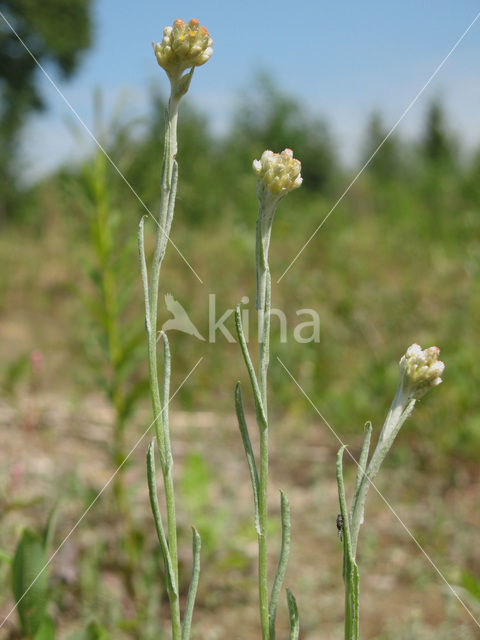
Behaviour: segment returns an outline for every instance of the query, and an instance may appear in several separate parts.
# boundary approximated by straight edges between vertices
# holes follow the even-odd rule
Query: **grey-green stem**
[[[269,362],[271,295],[271,281],[268,260],[268,255],[273,219],[280,197],[271,195],[260,179],[256,189],[260,204],[256,229],[256,250],[255,255],[257,291],[256,296],[256,307],[258,315],[258,333],[259,347],[258,378],[251,359],[242,326],[240,307],[236,307],[235,318],[237,334],[249,376],[255,401],[256,415],[260,438],[259,471],[257,468],[251,445],[243,409],[239,384],[237,386],[235,396],[236,411],[250,473],[255,505],[255,526],[258,538],[258,566],[259,604],[262,640],[275,640],[275,622],[278,600],[285,574],[290,540],[290,523],[287,497],[282,492],[282,545],[276,575],[274,579],[270,600],[269,594],[267,568],[268,482],[268,444],[267,381]],[[287,589],[287,598],[290,617],[290,640],[298,640],[298,612],[293,595]]]
[[[343,543],[344,547],[343,560],[343,577],[345,585],[345,640],[358,640],[359,634],[359,579],[358,568],[356,564],[353,550],[350,524],[345,495],[343,475],[343,453],[345,449],[345,445],[343,445],[337,454],[336,473],[339,497],[339,502],[341,514],[343,521]]]
[[[256,304],[258,315],[259,365],[258,377],[264,416],[267,423],[260,426],[260,462],[258,508],[259,529],[258,534],[259,556],[258,560],[259,576],[259,599],[262,636],[263,640],[268,640],[270,635],[269,594],[267,568],[267,536],[268,514],[268,470],[269,462],[268,445],[267,381],[269,361],[271,295],[271,281],[268,260],[268,252],[271,234],[271,229],[276,205],[269,199],[262,199],[257,221],[256,248],[256,265],[257,295]]]
[[[167,246],[174,208],[178,170],[176,161],[177,145],[177,129],[178,109],[180,97],[175,97],[175,89],[172,84],[172,92],[167,109],[164,151],[162,166],[160,207],[154,252],[149,283],[147,281],[143,242],[143,223],[140,230],[142,235],[140,247],[142,275],[144,287],[146,307],[146,327],[148,342],[148,362],[156,438],[159,451],[164,486],[167,518],[168,552],[171,577],[174,583],[169,590],[169,596],[171,613],[172,635],[173,640],[181,640],[181,624],[178,591],[178,563],[177,534],[173,477],[172,473],[173,461],[170,442],[167,406],[170,371],[170,355],[166,338],[162,335],[164,346],[164,371],[162,392],[159,386],[157,352],[157,319],[160,270]]]

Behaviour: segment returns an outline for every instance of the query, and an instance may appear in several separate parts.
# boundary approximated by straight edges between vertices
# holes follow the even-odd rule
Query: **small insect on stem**
[[[343,542],[343,518],[341,514],[337,515],[336,523],[337,531],[337,535],[341,542],[342,540]]]

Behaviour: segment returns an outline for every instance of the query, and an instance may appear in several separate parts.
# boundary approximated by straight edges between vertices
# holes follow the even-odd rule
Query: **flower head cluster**
[[[179,18],[172,25],[164,28],[162,41],[152,45],[159,65],[164,68],[169,76],[178,76],[185,70],[189,68],[202,65],[208,61],[213,51],[212,46],[213,42],[206,28],[200,25],[198,20],[192,18],[187,24]]]
[[[290,149],[286,149],[280,153],[275,153],[269,150],[264,151],[260,160],[253,160],[253,168],[264,188],[273,196],[280,197],[297,188],[302,184],[302,178],[300,174],[301,168],[301,162],[293,157],[293,151]]]
[[[411,396],[418,399],[422,396],[429,390],[442,382],[441,376],[445,368],[444,363],[438,359],[440,348],[433,346],[423,350],[418,344],[414,344],[409,347],[399,363],[401,372],[404,376],[405,382]]]

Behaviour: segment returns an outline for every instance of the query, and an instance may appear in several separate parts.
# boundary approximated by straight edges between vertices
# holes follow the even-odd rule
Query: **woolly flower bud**
[[[406,384],[412,397],[419,398],[432,388],[439,385],[442,381],[441,376],[445,368],[444,363],[438,359],[440,349],[434,346],[423,350],[418,344],[414,344],[409,347],[399,363],[400,369],[404,376]]]
[[[290,149],[286,149],[280,153],[274,153],[269,150],[264,151],[260,160],[253,160],[253,168],[263,186],[274,196],[283,196],[290,191],[299,187],[302,183],[302,178],[300,174],[301,168],[301,162],[293,157],[293,151]]]
[[[164,28],[162,42],[153,43],[153,48],[159,65],[164,68],[169,76],[175,76],[180,74],[185,70],[189,68],[202,65],[208,61],[213,51],[212,47],[213,41],[205,27],[200,25],[198,20],[192,18],[187,24],[179,18],[170,26]]]

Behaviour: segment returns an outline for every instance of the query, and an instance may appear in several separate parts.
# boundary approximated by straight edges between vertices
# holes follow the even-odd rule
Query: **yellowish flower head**
[[[439,385],[442,381],[441,376],[445,368],[444,363],[438,359],[440,348],[433,346],[423,350],[418,344],[414,344],[409,347],[399,363],[401,371],[405,377],[405,381],[413,397],[419,398],[432,388]]]
[[[172,26],[164,27],[162,42],[153,43],[153,48],[159,65],[164,68],[169,76],[178,76],[186,69],[202,65],[209,60],[213,51],[212,47],[213,41],[205,27],[200,25],[197,19],[192,18],[187,24],[181,19],[176,19]]]
[[[301,162],[293,157],[293,151],[290,149],[286,149],[280,153],[275,153],[269,150],[264,151],[260,160],[253,160],[253,168],[259,179],[270,193],[275,196],[282,196],[291,191],[299,187],[302,183],[302,178],[300,174],[301,168]]]

